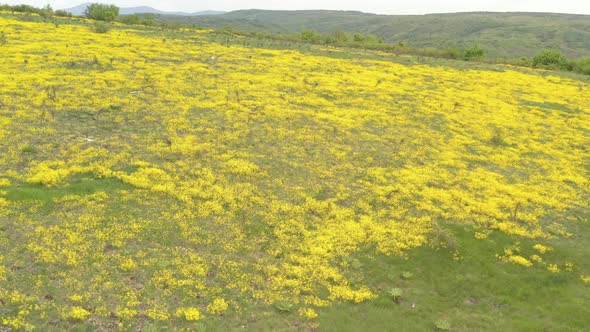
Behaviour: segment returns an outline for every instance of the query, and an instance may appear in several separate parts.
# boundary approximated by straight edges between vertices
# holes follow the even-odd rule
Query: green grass
[[[55,187],[48,187],[44,185],[25,183],[19,183],[4,189],[6,192],[6,199],[10,201],[39,201],[51,206],[54,199],[70,195],[76,195],[83,196],[102,191],[108,193],[112,193],[118,190],[133,188],[116,179],[99,179],[95,178],[91,175],[86,174],[72,177],[66,184]]]
[[[561,104],[553,103],[544,103],[532,102],[528,101],[530,102],[525,103],[531,106],[535,106],[548,110],[554,110],[569,113],[574,113],[576,112],[572,110]]]
[[[582,327],[587,325],[590,314],[590,289],[577,280],[578,274],[574,272],[553,273],[537,267],[527,268],[495,260],[494,255],[513,245],[511,237],[495,232],[486,240],[475,239],[469,231],[458,225],[451,225],[448,229],[460,250],[460,260],[453,260],[453,249],[420,248],[411,253],[411,259],[396,257],[377,256],[372,259],[361,258],[365,271],[366,281],[373,286],[384,290],[377,299],[360,304],[342,304],[323,309],[320,313],[321,331],[434,331],[436,320],[447,319],[451,324],[451,331],[582,331]],[[582,244],[590,240],[590,223],[578,223],[574,226],[578,238],[574,241],[554,240],[553,244],[558,251],[568,253],[552,259],[583,259],[590,254],[590,249]],[[401,302],[396,304],[386,292],[391,287],[398,287],[404,290]],[[522,249],[531,247],[535,242],[521,240]],[[403,271],[412,271],[413,277],[406,279],[402,278]]]

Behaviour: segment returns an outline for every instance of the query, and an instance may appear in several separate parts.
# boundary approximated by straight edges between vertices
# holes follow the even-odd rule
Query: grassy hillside
[[[496,66],[491,71],[462,62],[418,63],[416,58],[403,58],[406,63],[387,61],[381,53],[309,46],[307,51],[265,49],[227,41],[226,36],[204,31],[159,29],[117,25],[108,33],[93,33],[92,22],[78,18],[58,23],[32,22],[30,17],[1,13],[0,18],[0,172],[0,326],[10,330],[71,331],[97,330],[330,331],[584,331],[590,312],[590,213],[587,206],[590,199],[590,84],[548,72]]]
[[[474,13],[440,14],[413,16],[393,16],[368,14],[357,12],[325,11],[277,11],[246,10],[227,13],[223,15],[189,19],[176,18],[176,20],[185,20],[205,26],[220,28],[228,25],[239,30],[260,31],[270,31],[278,33],[299,32],[303,29],[311,29],[323,32],[344,31],[374,34],[391,43],[403,42],[416,47],[432,47],[436,48],[457,47],[465,48],[477,43],[488,51],[489,56],[497,58],[511,58],[533,55],[542,49],[551,48],[559,49],[570,57],[590,56],[590,17],[580,15],[526,13]]]

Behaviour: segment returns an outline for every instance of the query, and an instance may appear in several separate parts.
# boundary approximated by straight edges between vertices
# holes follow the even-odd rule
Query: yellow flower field
[[[566,226],[571,223],[587,223],[590,194],[590,84],[545,73],[529,74],[506,68],[502,71],[466,70],[424,65],[407,66],[385,61],[334,58],[304,54],[294,50],[272,50],[223,45],[207,41],[207,31],[180,31],[171,36],[124,26],[105,34],[92,33],[85,25],[40,23],[0,17],[0,29],[8,37],[0,52],[0,325],[15,329],[29,329],[43,321],[78,322],[109,330],[105,322],[116,319],[124,330],[145,321],[173,321],[182,324],[234,315],[253,303],[290,306],[305,320],[317,319],[317,309],[344,302],[360,303],[377,297],[379,291],[366,284],[354,258],[361,254],[410,256],[414,247],[446,245],[436,235],[448,224],[472,226],[483,241],[490,232],[502,232],[518,239],[533,239],[540,246],[526,249],[534,258],[510,249],[496,252],[499,264],[515,264],[521,268],[566,273],[565,268],[545,259],[545,239],[571,236]],[[577,271],[577,282],[586,281],[589,271]]]

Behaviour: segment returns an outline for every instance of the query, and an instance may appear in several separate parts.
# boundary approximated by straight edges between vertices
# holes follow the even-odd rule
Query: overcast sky
[[[283,9],[287,10],[304,9],[322,9],[355,10],[372,13],[389,14],[416,14],[473,11],[520,11],[553,12],[583,14],[590,14],[590,0],[296,0],[217,0],[213,1],[205,0],[184,1],[178,0],[167,1],[149,0],[90,0],[90,2],[112,3],[122,7],[126,7],[146,5],[162,10],[191,12],[205,10],[221,10],[228,11],[242,9]],[[55,9],[72,7],[88,0],[57,0],[53,1],[41,0],[0,0],[0,3],[17,4],[24,3],[36,6],[44,6],[48,3]]]

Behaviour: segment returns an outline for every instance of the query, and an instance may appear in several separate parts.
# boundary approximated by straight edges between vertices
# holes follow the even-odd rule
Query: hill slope
[[[550,48],[560,49],[570,57],[590,56],[590,16],[561,14],[529,13],[468,13],[401,16],[378,15],[356,12],[334,11],[282,11],[245,10],[231,12],[215,17],[207,17],[193,18],[192,22],[210,27],[232,26],[240,30],[261,31],[270,31],[280,33],[299,32],[303,29],[312,29],[322,32],[345,31],[375,34],[391,43],[403,42],[413,46],[442,48],[451,47],[463,47],[478,44],[485,48],[492,57],[509,57],[530,56],[543,49]]]
[[[583,331],[588,325],[590,294],[590,168],[590,84],[543,71],[520,72],[509,66],[484,71],[462,61],[463,69],[421,63],[403,64],[353,56],[343,49],[329,49],[330,56],[319,56],[292,50],[273,50],[214,42],[218,36],[208,31],[115,25],[107,34],[92,33],[93,21],[67,18],[59,22],[30,22],[30,17],[0,12],[1,51],[0,68],[0,330],[33,331],[392,331],[433,331],[436,325],[458,331]]]

